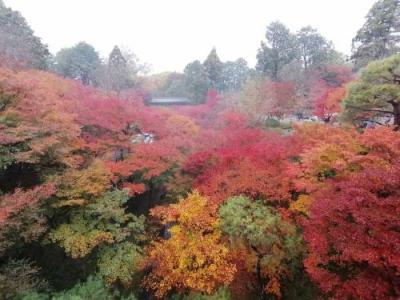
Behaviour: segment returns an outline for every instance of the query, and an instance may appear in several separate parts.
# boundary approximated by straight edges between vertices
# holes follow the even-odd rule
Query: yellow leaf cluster
[[[308,215],[310,206],[311,206],[312,202],[312,198],[308,195],[300,195],[297,201],[292,202],[289,209],[294,212],[298,212],[303,214]]]
[[[66,253],[73,258],[80,258],[84,257],[90,253],[94,248],[102,243],[113,243],[114,239],[112,233],[97,230],[93,230],[87,233],[83,234],[75,231],[69,226],[65,224],[62,225],[55,231],[50,234],[50,240],[53,242],[59,242],[61,246],[65,249]]]
[[[64,206],[81,205],[93,199],[102,195],[111,185],[111,175],[106,168],[103,162],[97,159],[96,159],[87,168],[79,170],[71,169],[58,180],[59,184],[57,196],[63,200],[57,206]]]
[[[197,230],[201,231],[212,230],[217,227],[218,221],[216,216],[217,206],[209,202],[205,197],[201,196],[199,192],[194,191],[184,199],[180,199],[178,203],[170,205],[167,207],[158,207],[151,210],[151,215],[156,217],[162,220],[164,224],[171,222],[178,222],[180,227],[186,230]]]
[[[166,220],[177,222],[170,230],[171,234],[170,239],[154,243],[149,250],[146,265],[152,268],[151,274],[145,278],[143,285],[150,290],[154,290],[157,297],[162,298],[173,289],[180,291],[188,290],[210,294],[220,286],[228,284],[233,280],[236,269],[235,265],[230,262],[229,250],[221,240],[221,233],[217,226],[217,219],[208,205],[207,200],[195,191],[177,204],[152,212]]]

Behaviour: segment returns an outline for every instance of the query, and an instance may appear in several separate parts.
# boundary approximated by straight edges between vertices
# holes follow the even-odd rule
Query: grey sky
[[[271,21],[280,20],[294,32],[303,26],[310,25],[317,28],[328,39],[333,41],[337,50],[349,54],[351,47],[351,40],[364,22],[364,17],[376,0],[211,0],[49,0],[4,0],[5,4],[22,13],[36,33],[48,45],[53,53],[64,47],[70,46],[80,41],[86,41],[94,46],[105,57],[115,44],[126,46],[132,49],[142,61],[150,63],[154,72],[167,71],[181,71],[187,63],[195,59],[203,60],[214,45],[222,60],[233,60],[239,57],[244,57],[252,67],[255,63],[255,57],[260,42],[264,37],[266,27]]]

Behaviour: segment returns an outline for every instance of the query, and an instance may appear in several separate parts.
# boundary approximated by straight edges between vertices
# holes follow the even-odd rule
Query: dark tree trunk
[[[257,258],[256,271],[258,282],[259,296],[259,300],[263,300],[266,299],[266,294],[264,291],[264,281],[261,274],[261,260],[263,257],[263,256],[254,245],[250,247],[256,252]]]
[[[392,102],[391,103],[393,107],[394,120],[394,124],[398,129],[400,126],[400,103]]]

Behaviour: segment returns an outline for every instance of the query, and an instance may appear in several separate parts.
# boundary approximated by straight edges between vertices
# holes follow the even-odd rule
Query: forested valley
[[[206,57],[188,63],[183,72],[148,73],[149,67],[130,50],[116,45],[107,58],[102,58],[94,47],[83,41],[52,55],[44,41],[36,36],[25,18],[0,0],[0,299],[44,300],[49,299],[169,299],[173,300],[286,299],[400,299],[400,0],[377,0],[353,40],[352,55],[348,57],[336,50],[333,44],[308,24],[295,33],[279,20],[268,24],[259,48],[254,50],[258,64],[253,68],[243,58],[222,62],[215,47]]]

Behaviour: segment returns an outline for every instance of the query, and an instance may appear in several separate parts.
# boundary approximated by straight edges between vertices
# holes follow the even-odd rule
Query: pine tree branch
[[[391,114],[395,114],[391,111],[382,110],[376,109],[368,109],[355,106],[349,105],[347,105],[347,108],[355,109],[357,110],[369,112],[377,112]]]

